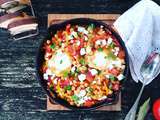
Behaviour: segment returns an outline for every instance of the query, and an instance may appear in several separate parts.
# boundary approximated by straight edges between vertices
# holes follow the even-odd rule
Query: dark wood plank
[[[122,90],[122,112],[87,112],[60,112],[56,111],[52,112],[48,112],[44,111],[46,104],[45,94],[38,82],[35,75],[35,62],[36,52],[39,45],[43,38],[46,33],[47,25],[47,17],[48,13],[102,13],[122,13],[128,9],[135,4],[138,0],[131,0],[133,1],[125,0],[93,0],[95,1],[87,0],[73,0],[75,1],[67,0],[32,0],[33,6],[36,12],[38,19],[40,27],[40,34],[39,36],[15,42],[12,42],[12,40],[9,36],[8,32],[4,30],[0,30],[0,120],[21,120],[25,119],[30,120],[46,120],[50,119],[57,120],[63,119],[68,120],[75,119],[84,120],[82,119],[91,120],[123,120],[124,117],[136,98],[137,94],[139,91],[141,84],[136,84],[129,77],[124,83]],[[156,98],[160,97],[160,93],[158,92],[160,88],[160,76],[158,76],[145,90],[141,99],[140,104],[147,98],[151,96],[151,105]],[[152,111],[150,110],[145,120],[153,120]],[[159,4],[160,4],[160,0],[154,0]]]

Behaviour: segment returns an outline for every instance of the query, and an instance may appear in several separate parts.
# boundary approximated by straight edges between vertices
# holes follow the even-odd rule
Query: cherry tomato
[[[153,107],[153,114],[156,120],[160,120],[160,98],[154,102]]]

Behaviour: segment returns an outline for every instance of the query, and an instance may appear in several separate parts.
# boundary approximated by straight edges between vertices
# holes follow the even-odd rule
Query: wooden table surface
[[[140,0],[92,0],[94,1],[88,0],[83,1],[81,0],[62,0],[33,0],[32,3],[39,21],[40,29],[40,33],[38,36],[23,40],[15,42],[9,37],[9,33],[4,30],[0,30],[0,120],[46,120],[50,119],[55,120],[89,120],[123,120],[127,112],[130,108],[135,100],[142,84],[136,84],[129,75],[128,79],[124,83],[122,90],[122,111],[120,112],[85,111],[70,111],[66,112],[62,111],[58,111],[46,112],[46,97],[44,92],[40,86],[36,78],[35,71],[35,62],[36,52],[39,45],[43,38],[46,33],[47,23],[47,15],[50,13],[116,13],[121,14],[133,5]],[[158,76],[151,84],[146,87],[142,97],[140,101],[140,104],[149,97],[151,97],[151,107],[154,100],[160,97],[160,76]],[[152,115],[152,111],[150,110],[145,120],[154,120]],[[156,0],[157,3],[160,4],[160,0]]]

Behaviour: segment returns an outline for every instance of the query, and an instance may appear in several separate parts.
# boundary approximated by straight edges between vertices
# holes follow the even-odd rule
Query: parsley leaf
[[[75,95],[71,96],[71,97],[76,103],[79,99],[79,97]]]
[[[66,86],[63,88],[66,90],[71,90],[72,88],[72,86],[70,85]]]

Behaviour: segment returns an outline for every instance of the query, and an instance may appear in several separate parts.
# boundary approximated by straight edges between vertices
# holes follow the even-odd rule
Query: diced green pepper
[[[72,86],[70,85],[66,86],[63,88],[66,90],[71,90],[72,88]]]
[[[111,52],[110,51],[107,57],[108,59],[112,59],[115,60],[116,58],[116,56]]]
[[[69,73],[68,71],[64,71],[63,76],[64,77],[68,77]]]
[[[71,97],[76,103],[79,99],[79,97],[75,95],[71,96]]]
[[[109,75],[109,79],[113,81],[115,80],[115,77],[113,75]]]
[[[102,48],[98,48],[98,51],[101,52],[104,50]]]
[[[81,58],[79,62],[81,63],[79,64],[85,65],[85,59],[83,58]]]
[[[56,47],[55,43],[51,43],[53,44],[49,46],[51,47],[49,48],[54,49]]]

